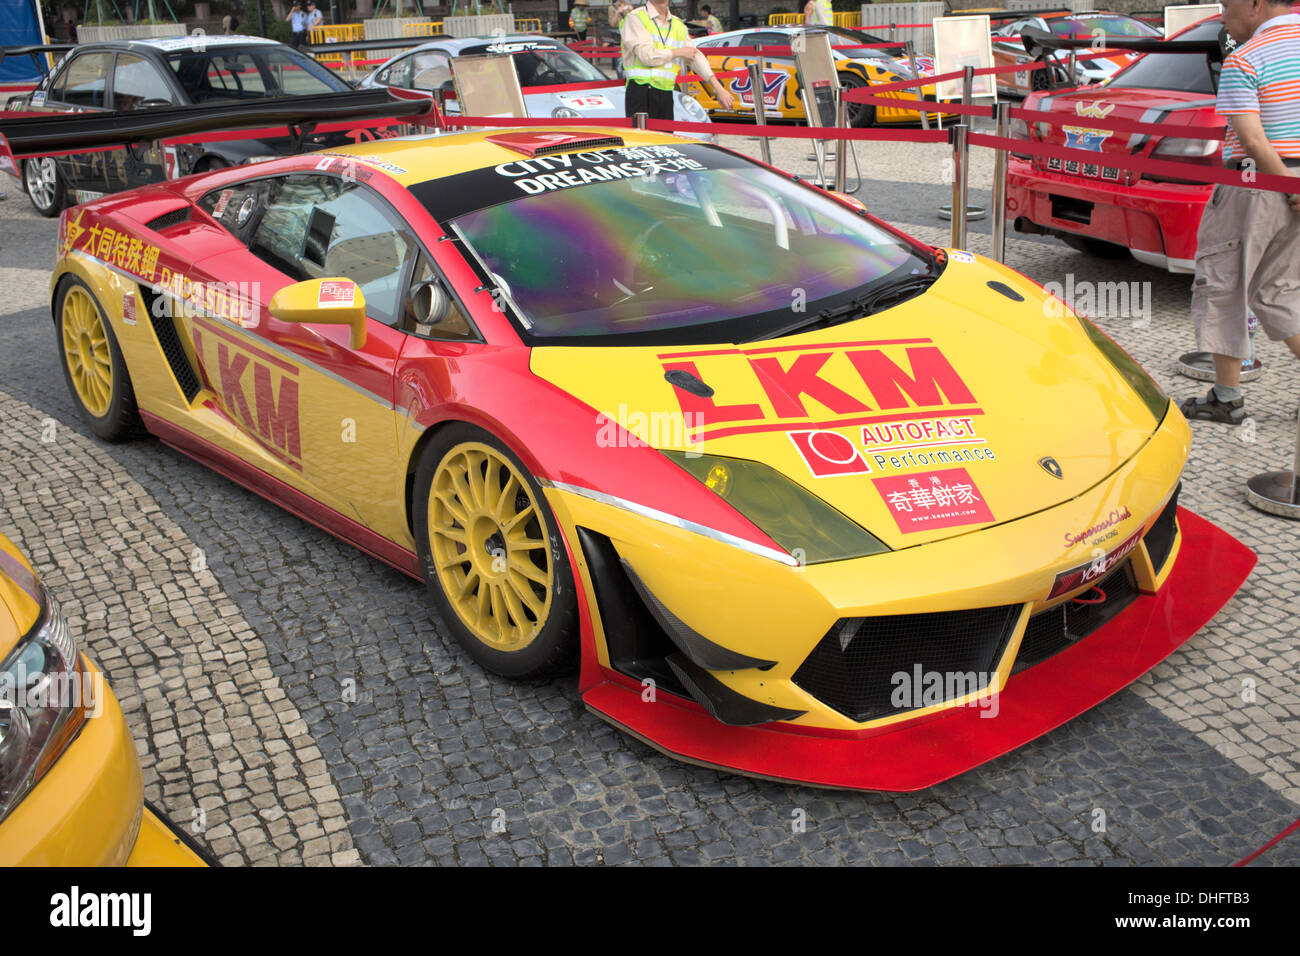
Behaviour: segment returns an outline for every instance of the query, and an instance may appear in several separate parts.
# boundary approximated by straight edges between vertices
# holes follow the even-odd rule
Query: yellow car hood
[[[1035,284],[1002,266],[958,252],[939,279],[923,294],[872,316],[796,336],[738,345],[671,347],[538,347],[531,355],[533,373],[574,395],[652,447],[755,460],[773,467],[897,549],[1020,518],[1080,495],[1137,453],[1160,424],[1134,390],[1092,343],[1075,315]],[[711,397],[698,397],[664,379],[671,370],[690,371],[714,391]],[[595,445],[617,441],[618,430],[600,418],[592,425]],[[1001,283],[1024,300],[1018,302],[989,285]]]
[[[0,535],[0,660],[4,659],[14,648],[22,637],[29,632],[39,618],[40,605],[31,592],[36,588],[36,576],[18,548],[6,536]]]

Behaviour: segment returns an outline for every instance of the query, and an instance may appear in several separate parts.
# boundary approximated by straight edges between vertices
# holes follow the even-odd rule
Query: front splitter
[[[1009,679],[994,708],[955,707],[930,716],[869,731],[811,731],[783,723],[744,728],[723,725],[694,703],[664,693],[647,703],[639,686],[607,678],[582,695],[587,706],[601,717],[665,753],[685,761],[759,777],[836,788],[905,792],[931,787],[1000,756],[1056,728],[1132,683],[1197,633],[1239,589],[1257,562],[1254,552],[1222,530],[1188,510],[1178,508],[1182,543],[1176,563],[1159,594],[1143,595],[1109,623],[1067,649]]]

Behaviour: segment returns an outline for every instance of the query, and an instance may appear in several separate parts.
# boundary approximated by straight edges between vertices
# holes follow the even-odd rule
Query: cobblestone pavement
[[[775,784],[680,764],[615,731],[579,706],[574,679],[518,685],[487,674],[456,652],[416,584],[154,441],[108,447],[89,438],[75,414],[58,365],[45,295],[56,225],[35,216],[10,185],[11,199],[0,208],[0,525],[25,548],[67,607],[121,697],[146,763],[146,790],[183,824],[203,807],[206,841],[225,862],[510,863],[1194,864],[1219,866],[1246,856],[1300,816],[1300,704],[1296,686],[1300,564],[1296,525],[1252,511],[1242,499],[1245,478],[1290,463],[1299,376],[1284,348],[1260,342],[1267,373],[1247,388],[1250,429],[1198,423],[1181,500],[1256,549],[1261,563],[1243,589],[1208,627],[1133,687],[1030,745],[927,792],[904,796],[847,793]],[[1190,281],[1125,261],[1098,261],[1045,238],[1011,236],[1007,262],[1041,282],[1137,281],[1150,316],[1098,316],[1098,321],[1177,397],[1207,387],[1173,374],[1175,356],[1193,347],[1187,308]],[[948,244],[948,225],[934,213],[948,199],[942,145],[860,143],[867,207],[924,240]],[[805,143],[776,140],[773,161],[791,172],[812,173]],[[973,153],[971,201],[987,203],[991,158]],[[1300,838],[1272,848],[1257,865],[1300,864]],[[967,248],[988,252],[988,221],[976,221]],[[726,143],[757,156],[753,140],[732,136]],[[55,442],[40,442],[46,418],[55,421]],[[1255,702],[1243,700],[1243,680],[1254,680]]]

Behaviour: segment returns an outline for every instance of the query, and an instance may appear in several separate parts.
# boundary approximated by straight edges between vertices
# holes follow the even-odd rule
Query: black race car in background
[[[124,112],[174,107],[239,104],[285,97],[315,97],[352,90],[351,86],[311,58],[283,44],[258,37],[193,35],[184,37],[98,42],[79,45],[31,93],[9,99],[8,110],[53,112]],[[294,153],[294,142],[287,137],[274,139],[245,139],[180,145],[173,150],[150,145],[24,160],[18,173],[35,208],[45,216],[55,216],[68,201],[79,202],[175,176]],[[309,150],[346,143],[345,134],[306,135],[301,145]]]

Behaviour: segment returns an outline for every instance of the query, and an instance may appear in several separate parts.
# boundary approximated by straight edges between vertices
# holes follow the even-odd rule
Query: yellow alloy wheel
[[[551,606],[554,574],[546,524],[527,480],[510,460],[491,445],[467,441],[451,448],[440,462],[433,477],[429,496],[428,531],[431,555],[439,581],[450,605],[477,640],[497,651],[516,652],[530,645],[545,625]]]
[[[78,398],[93,417],[102,418],[108,413],[113,394],[112,356],[105,327],[98,308],[88,292],[80,286],[74,285],[67,290],[62,307],[62,338],[65,362]]]

